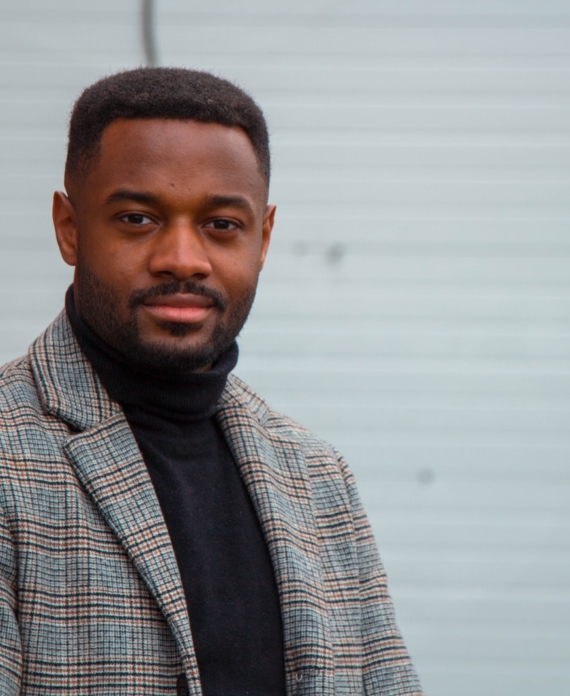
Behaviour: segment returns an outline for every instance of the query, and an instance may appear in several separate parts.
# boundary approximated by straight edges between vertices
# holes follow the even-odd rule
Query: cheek
[[[122,289],[127,293],[131,284],[137,276],[136,267],[136,259],[133,254],[122,248],[104,242],[103,236],[86,239],[84,244],[79,244],[78,255],[78,263],[85,267],[105,285],[118,291]]]
[[[262,267],[261,258],[261,245],[257,244],[243,250],[231,252],[216,260],[215,264],[218,270],[220,277],[225,276],[228,281],[236,284],[247,285],[255,284]]]
[[[238,301],[244,296],[251,294],[252,289],[256,287],[260,269],[258,260],[252,258],[246,262],[239,264],[232,265],[230,268],[226,268],[226,272],[224,285],[227,292],[233,301]]]

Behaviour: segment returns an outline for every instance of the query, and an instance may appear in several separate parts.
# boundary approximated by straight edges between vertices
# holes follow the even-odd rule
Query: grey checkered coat
[[[0,369],[0,694],[50,695],[153,696],[178,693],[185,673],[189,695],[200,696],[201,688],[184,593],[171,543],[149,475],[120,406],[109,398],[76,343],[63,313],[21,358]],[[288,694],[301,696],[416,695],[422,693],[396,625],[383,571],[348,468],[335,452],[298,425],[271,411],[259,397],[235,377],[230,377],[219,405],[218,418],[259,516],[275,570],[283,617]]]

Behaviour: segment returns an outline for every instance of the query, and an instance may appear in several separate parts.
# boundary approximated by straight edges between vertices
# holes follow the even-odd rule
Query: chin
[[[184,340],[185,334],[173,336],[171,332],[169,337],[153,340],[141,340],[131,347],[128,358],[141,370],[148,371],[167,376],[174,376],[196,371],[207,369],[230,347],[234,340],[233,336],[224,336],[221,341],[219,336],[209,336],[205,338],[194,336],[194,340]],[[181,325],[187,329],[189,325]]]
[[[181,338],[195,334],[203,330],[203,326],[201,325],[183,323],[169,322],[163,322],[159,325],[162,333],[175,338]],[[202,342],[206,343],[208,339],[203,337]]]

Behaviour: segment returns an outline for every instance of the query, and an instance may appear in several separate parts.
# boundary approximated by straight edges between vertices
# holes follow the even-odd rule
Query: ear
[[[56,191],[53,198],[52,215],[56,238],[61,256],[65,263],[71,266],[75,266],[77,262],[77,244],[78,240],[77,221],[76,213],[70,200],[66,194],[60,191]]]
[[[261,248],[260,271],[263,267],[268,249],[275,218],[276,206],[274,205],[268,205],[265,212],[262,225],[262,243]]]

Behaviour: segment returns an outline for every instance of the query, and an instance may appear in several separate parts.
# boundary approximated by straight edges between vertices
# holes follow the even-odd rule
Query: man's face
[[[80,315],[100,336],[140,366],[177,372],[207,368],[232,342],[245,321],[254,298],[257,281],[269,243],[275,209],[266,205],[266,185],[259,172],[254,149],[242,129],[192,121],[134,119],[114,121],[103,133],[99,156],[82,183],[66,182],[71,199],[57,192],[54,199],[54,223],[63,260],[76,267],[74,280],[75,302]]]

